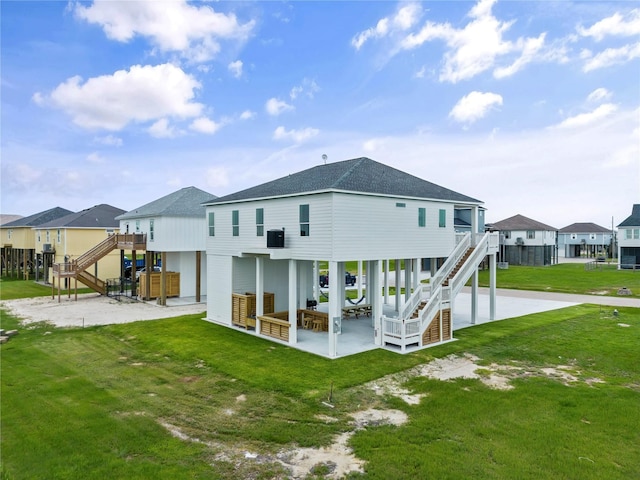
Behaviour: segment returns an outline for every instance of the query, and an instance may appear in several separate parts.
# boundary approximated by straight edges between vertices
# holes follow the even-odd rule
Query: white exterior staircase
[[[397,318],[382,316],[383,345],[389,344],[399,346],[403,352],[410,346],[422,347],[427,345],[446,342],[452,339],[452,301],[476,270],[487,255],[497,253],[499,245],[499,233],[487,233],[474,235],[467,233],[460,237],[456,246],[445,262],[431,279],[429,284],[421,284],[399,311]]]

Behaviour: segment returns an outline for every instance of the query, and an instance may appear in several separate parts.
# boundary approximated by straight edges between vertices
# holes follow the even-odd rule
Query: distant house
[[[60,207],[56,207],[25,217],[15,219],[0,226],[0,243],[2,259],[2,274],[12,273],[21,278],[27,278],[31,275],[38,275],[40,270],[34,267],[48,261],[48,265],[52,265],[52,258],[46,256],[41,247],[36,245],[36,237],[32,229],[40,225],[72,213],[71,211]]]
[[[148,260],[147,265],[165,265],[165,272],[171,272],[177,286],[170,296],[194,297],[197,302],[201,302],[201,293],[206,292],[207,285],[206,260],[202,252],[206,251],[207,231],[206,212],[202,203],[216,197],[209,193],[192,186],[179,190],[118,216],[120,233],[146,234],[146,253]],[[154,298],[160,292],[146,291],[146,285],[152,285],[151,279],[142,279],[143,287],[141,296]],[[160,277],[161,272],[152,273],[150,268],[146,270],[150,276]],[[160,260],[164,254],[164,263]]]
[[[76,213],[72,213],[34,227],[36,249],[43,252],[47,261],[47,266],[66,265],[71,263],[108,237],[115,234],[119,225],[115,217],[123,213],[122,209],[105,204],[100,204]],[[120,276],[120,258],[117,253],[112,252],[93,263],[92,275],[102,280]],[[46,281],[51,282],[56,269],[47,274]],[[91,286],[86,282],[82,282],[87,286]]]
[[[557,263],[557,229],[519,214],[489,225],[491,230],[500,232],[500,261],[515,265],[539,266],[550,265]]]
[[[632,214],[618,225],[618,248],[619,268],[631,268],[640,269],[640,204],[634,204],[632,210]]]
[[[316,166],[236,193],[205,202],[207,213],[207,320],[246,331],[310,351],[315,342],[324,342],[324,354],[331,358],[342,355],[355,343],[360,348],[387,347],[401,351],[449,341],[452,337],[451,302],[487,255],[492,256],[494,268],[498,243],[497,234],[456,234],[454,223],[456,209],[468,209],[469,230],[477,232],[482,202],[366,158],[358,158]],[[327,302],[320,301],[323,295],[318,286],[318,264],[326,261],[330,280],[345,278],[347,261],[364,262],[366,273],[366,295],[356,302],[346,300],[345,281],[329,281]],[[446,262],[428,284],[421,284],[418,277],[420,258],[445,258]],[[403,278],[405,289],[386,304],[382,289],[391,275],[397,286]],[[405,268],[390,272],[382,267],[389,259]],[[492,293],[490,303],[493,310],[496,296]]]
[[[560,257],[572,258],[584,256],[587,257],[595,257],[599,254],[607,254],[611,256],[609,250],[611,245],[612,235],[611,230],[597,225],[593,223],[574,223],[563,228],[558,231],[558,252]]]

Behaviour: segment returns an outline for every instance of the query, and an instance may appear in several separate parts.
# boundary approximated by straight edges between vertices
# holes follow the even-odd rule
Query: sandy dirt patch
[[[166,306],[160,306],[152,302],[121,301],[94,293],[78,295],[77,302],[72,294],[71,299],[63,297],[59,304],[57,298],[41,297],[2,301],[0,305],[13,315],[22,319],[24,324],[39,322],[47,322],[59,327],[77,327],[113,324],[173,317],[183,315],[206,312],[206,304],[201,304]]]

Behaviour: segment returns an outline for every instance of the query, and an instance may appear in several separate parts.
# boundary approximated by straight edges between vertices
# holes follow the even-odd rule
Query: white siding
[[[180,272],[180,297],[196,297],[196,252],[169,252],[167,255],[167,271]],[[207,269],[206,254],[201,255],[201,294],[206,294],[207,278]]]
[[[232,305],[231,299],[232,291],[232,257],[213,255],[207,255],[207,271],[209,276],[209,280],[207,284],[207,319],[216,322],[231,325]]]
[[[443,257],[448,255],[455,245],[454,219],[454,205],[441,202],[433,202],[337,193],[326,193],[291,198],[213,206],[206,209],[215,213],[215,236],[207,238],[207,251],[235,256],[245,253],[259,253],[272,254],[277,258],[291,258],[309,260],[319,259],[341,261],[398,258]],[[285,229],[285,252],[266,248],[268,229]],[[299,209],[300,204],[309,204],[310,216],[310,236],[300,236]],[[255,208],[264,208],[265,236],[256,237]],[[232,210],[239,210],[239,236],[232,237]],[[427,227],[418,227],[418,207],[426,208]],[[438,225],[440,208],[446,210],[446,227],[441,229]],[[396,207],[396,203],[407,204],[404,208]]]

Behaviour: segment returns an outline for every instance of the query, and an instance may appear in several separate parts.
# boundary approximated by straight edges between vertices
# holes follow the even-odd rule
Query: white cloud
[[[184,118],[199,116],[203,106],[193,101],[196,89],[200,88],[200,83],[171,63],[154,66],[133,66],[128,70],[120,70],[111,75],[106,75],[92,78],[83,83],[81,77],[76,76],[57,86],[47,98],[49,104],[63,110],[73,118],[74,123],[84,128],[118,131],[133,121],[143,123],[167,117]]]
[[[418,20],[422,13],[422,7],[417,3],[411,3],[401,7],[394,16],[381,18],[375,26],[365,30],[354,36],[350,44],[358,51],[369,39],[377,39],[385,37],[390,34],[397,32],[405,31],[412,27]]]
[[[493,73],[495,78],[502,78],[511,76],[518,72],[525,66],[535,60],[539,55],[539,53],[544,45],[546,33],[542,33],[539,37],[535,38],[519,39],[517,43],[517,49],[521,51],[520,57],[507,67],[497,67]]]
[[[226,187],[229,183],[229,171],[227,167],[218,166],[220,167],[211,167],[207,169],[205,173],[206,183],[208,187],[217,188],[221,188]]]
[[[148,133],[152,136],[156,138],[172,138],[176,137],[179,133],[174,127],[170,125],[168,119],[163,118],[158,120],[148,128]]]
[[[295,100],[299,96],[303,94],[310,98],[310,99],[314,98],[315,93],[317,93],[320,89],[316,82],[312,79],[304,78],[300,85],[293,87],[290,92],[290,96],[291,100]]]
[[[271,98],[265,103],[265,108],[268,114],[273,116],[277,116],[286,111],[295,109],[292,105],[288,104],[285,102],[276,98]]]
[[[494,93],[473,91],[459,100],[448,115],[457,121],[463,123],[472,123],[484,117],[495,107],[503,104],[503,97]]]
[[[298,130],[293,129],[288,131],[282,126],[278,126],[274,132],[273,137],[276,140],[291,140],[297,143],[301,143],[319,134],[319,130],[310,127]]]
[[[607,100],[611,98],[612,94],[605,88],[598,88],[589,94],[587,98],[588,102],[596,103],[602,100]]]
[[[255,112],[248,110],[244,110],[240,115],[240,119],[243,120],[248,120],[254,118],[255,118],[256,114]]]
[[[105,159],[100,156],[98,152],[91,152],[87,157],[87,161],[94,164],[99,164],[104,163]]]
[[[190,124],[189,128],[199,133],[212,134],[216,132],[222,127],[222,123],[217,123],[210,119],[206,117],[199,117]]]
[[[229,62],[228,69],[232,74],[235,78],[239,78],[242,76],[243,70],[243,62],[240,60],[238,60],[230,63]]]
[[[594,110],[590,112],[576,115],[566,119],[555,127],[563,129],[568,128],[578,128],[588,126],[596,123],[613,114],[617,109],[617,105],[608,103],[599,106]]]
[[[576,27],[579,34],[586,37],[593,37],[596,41],[600,41],[607,36],[633,36],[640,35],[640,9],[633,9],[624,16],[618,12],[611,16],[603,19],[597,22],[590,27],[586,28],[580,26]]]
[[[94,137],[93,142],[96,143],[108,146],[121,147],[123,144],[123,140],[120,138],[113,135],[108,135],[101,137]]]
[[[588,72],[594,70],[611,66],[625,63],[637,58],[640,58],[640,42],[635,44],[631,44],[618,48],[609,48],[591,57],[591,53],[587,50],[582,52],[581,57],[586,60],[583,69],[584,72]]]
[[[193,5],[184,0],[175,0],[163,2],[155,1],[134,1],[118,2],[107,0],[95,0],[92,4],[86,7],[78,2],[73,4],[73,11],[77,17],[90,23],[100,25],[108,38],[121,42],[128,42],[138,35],[147,38],[154,47],[165,53],[176,52],[194,62],[204,62],[214,58],[221,48],[219,41],[223,39],[244,42],[249,36],[255,25],[254,20],[241,24],[234,14],[218,13],[208,5]]]

